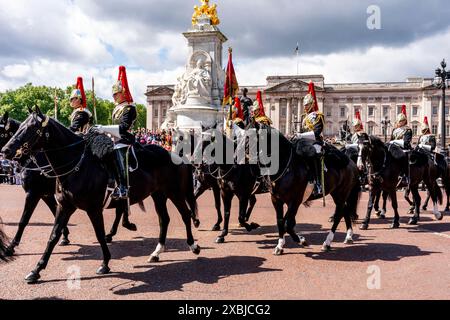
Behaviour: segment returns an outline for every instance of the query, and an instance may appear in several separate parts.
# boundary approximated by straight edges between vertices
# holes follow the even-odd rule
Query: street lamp
[[[442,89],[442,107],[441,116],[442,120],[441,125],[441,133],[442,131],[441,140],[441,153],[447,156],[448,148],[447,150],[446,139],[446,90],[450,83],[450,72],[446,71],[446,66],[445,58],[441,63],[441,67],[436,69],[435,73],[435,77],[433,83],[434,86],[439,89]]]
[[[381,123],[384,129],[384,134],[385,142],[387,142],[387,132],[388,128],[391,124],[391,122],[386,115],[385,118]]]

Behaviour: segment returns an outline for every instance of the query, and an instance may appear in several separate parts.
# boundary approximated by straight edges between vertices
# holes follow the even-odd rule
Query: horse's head
[[[365,170],[365,166],[369,157],[372,152],[373,147],[371,138],[368,134],[364,133],[358,135],[358,155],[357,164],[358,168],[361,172]]]
[[[5,157],[10,160],[19,157],[24,154],[28,154],[33,151],[41,147],[43,141],[42,137],[46,134],[47,126],[49,122],[49,118],[40,111],[39,107],[36,106],[34,111],[29,108],[30,115],[20,126],[17,132],[12,137],[6,145],[2,148],[1,152],[4,153]]]

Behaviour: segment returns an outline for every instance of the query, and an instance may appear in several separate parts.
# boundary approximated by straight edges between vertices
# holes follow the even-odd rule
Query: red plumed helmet
[[[406,116],[407,116],[406,105],[402,105],[402,109],[401,113],[402,113]]]
[[[243,110],[241,106],[240,99],[237,97],[235,97],[235,102],[234,106],[237,110],[237,115],[240,119],[244,119],[244,115]]]
[[[257,92],[256,100],[253,106],[253,112],[259,116],[265,116],[265,112],[262,97],[262,92],[260,91]]]
[[[312,80],[309,84],[308,90],[308,94],[305,97],[303,102],[303,106],[307,106],[311,104],[313,104],[312,110],[310,109],[312,111],[317,112],[318,110],[317,96],[316,95],[314,82],[313,84]]]
[[[125,97],[125,100],[130,103],[133,102],[133,99],[130,92],[127,78],[126,69],[124,66],[120,66],[119,69],[119,74],[117,83],[113,86],[113,95],[117,93],[124,93]]]
[[[429,126],[428,118],[426,115],[424,118],[424,124],[428,126]]]
[[[77,84],[76,82],[75,88],[72,92],[69,100],[72,100],[73,98],[77,98],[81,99],[82,103],[82,107],[85,108],[87,107],[87,103],[86,96],[83,84],[83,80],[82,77],[78,77],[77,80]]]

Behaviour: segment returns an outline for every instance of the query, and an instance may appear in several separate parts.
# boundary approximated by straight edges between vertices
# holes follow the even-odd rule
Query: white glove
[[[395,145],[402,147],[400,148],[404,148],[404,140],[393,140],[395,141],[391,141],[390,144],[397,144]]]
[[[345,146],[347,150],[353,148],[358,148],[358,144],[348,144]]]
[[[310,141],[314,141],[316,140],[314,132],[310,131],[312,132],[309,132],[301,134],[297,134],[297,137],[300,139],[308,140]]]
[[[423,144],[419,144],[419,147],[423,149],[429,151],[427,152],[431,152],[432,147],[428,145]]]

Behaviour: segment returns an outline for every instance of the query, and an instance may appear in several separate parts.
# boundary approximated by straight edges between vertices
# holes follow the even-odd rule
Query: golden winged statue
[[[194,12],[192,18],[192,24],[193,26],[197,25],[198,21],[198,19],[202,16],[208,16],[211,22],[211,25],[215,26],[220,24],[220,21],[217,14],[217,5],[215,4],[210,6],[209,4],[209,0],[201,0],[202,4],[199,8],[199,6],[194,6]]]

